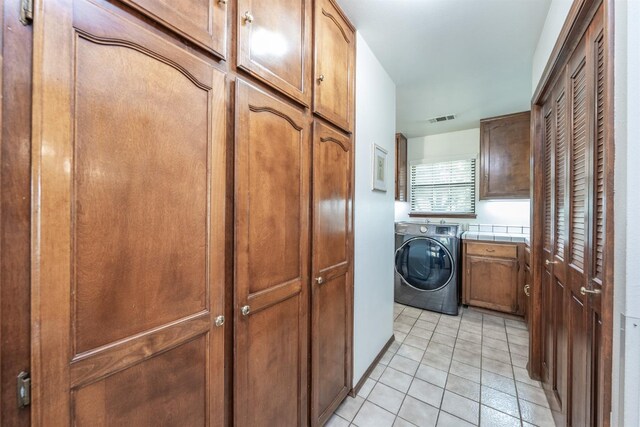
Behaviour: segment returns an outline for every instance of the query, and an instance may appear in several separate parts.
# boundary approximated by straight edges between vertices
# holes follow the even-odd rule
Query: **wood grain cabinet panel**
[[[132,7],[156,22],[179,35],[204,48],[222,59],[225,59],[227,38],[226,34],[227,20],[227,7],[228,0],[173,0],[169,1],[147,0],[120,0],[124,3]]]
[[[309,199],[309,180],[310,131],[303,112],[239,80],[236,91],[235,196],[235,347],[234,380],[235,426],[283,426],[304,425],[308,422],[307,401],[308,327]]]
[[[402,133],[396,133],[396,157],[395,180],[395,200],[404,202],[408,201],[408,175],[407,152],[408,148],[407,139]]]
[[[32,304],[40,333],[34,335],[34,401],[38,401],[35,424],[56,420],[62,425],[146,425],[171,424],[183,418],[193,425],[223,425],[223,329],[214,326],[214,318],[224,312],[224,252],[216,249],[224,245],[225,175],[225,79],[222,73],[189,52],[145,30],[134,21],[114,15],[91,2],[76,0],[71,4],[56,2],[47,5],[46,24],[37,28],[39,35],[57,46],[55,50],[40,51],[34,78],[39,89],[35,125],[33,177],[40,185],[35,197],[33,220],[39,232],[32,242],[35,251]]]
[[[525,112],[510,115],[480,120],[480,199],[513,199],[530,197],[530,112]]]
[[[481,307],[514,314],[523,315],[525,311],[525,307],[523,303],[524,269],[520,267],[524,259],[522,245],[496,243],[472,242],[466,241],[464,245],[463,254],[464,270],[463,279],[463,300],[464,304]]]
[[[352,371],[353,277],[352,268],[352,215],[353,189],[352,180],[353,146],[350,137],[316,120],[314,124],[313,151],[313,218],[312,287],[312,325],[311,329],[312,371],[311,417],[313,425],[322,425],[333,413],[351,389]]]
[[[238,0],[238,7],[237,37],[238,53],[237,66],[242,69],[306,106],[310,106],[311,92],[311,19],[312,13],[310,0]]]
[[[348,21],[337,5],[334,0],[316,0],[315,4],[314,19],[315,62],[314,69],[314,112],[347,132],[351,132],[353,128],[355,81],[355,30]]]

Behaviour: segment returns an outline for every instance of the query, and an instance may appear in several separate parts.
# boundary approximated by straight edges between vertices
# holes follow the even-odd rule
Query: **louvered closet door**
[[[545,260],[545,268],[550,269],[551,275],[551,292],[550,299],[552,306],[546,309],[552,311],[553,325],[553,339],[551,385],[559,405],[559,410],[563,410],[567,400],[568,368],[567,360],[568,344],[568,319],[566,315],[566,300],[565,296],[566,278],[566,243],[568,239],[567,222],[567,158],[567,107],[566,74],[562,73],[553,92],[554,139],[553,182],[552,242],[551,247],[552,251],[551,260]]]
[[[587,248],[587,221],[588,169],[591,119],[589,109],[592,102],[589,98],[590,62],[587,56],[586,39],[582,39],[568,64],[568,85],[567,89],[569,108],[568,134],[569,174],[569,201],[568,206],[569,220],[567,225],[569,230],[567,269],[567,304],[569,323],[569,391],[570,403],[567,414],[569,424],[578,426],[587,425],[586,416],[588,373],[587,359],[588,347],[586,297],[579,291],[586,283],[585,271]]]
[[[544,183],[543,256],[545,261],[551,261],[553,257],[553,232],[554,192],[554,149],[555,119],[553,106],[554,100],[551,98],[546,101],[543,111],[544,123]],[[552,386],[551,377],[553,372],[554,360],[553,354],[555,345],[554,334],[555,328],[553,310],[546,308],[543,312],[543,349],[542,354],[543,382],[548,389]],[[542,304],[544,308],[553,307],[553,286],[551,264],[545,262],[542,271]]]
[[[306,425],[308,418],[307,407],[308,337],[309,187],[310,131],[302,111],[239,80],[236,95],[235,196],[235,314],[234,417],[236,426],[259,427]]]
[[[601,7],[595,17],[589,35],[589,46],[592,56],[591,68],[594,72],[591,77],[594,112],[593,141],[590,151],[592,155],[590,166],[592,174],[589,204],[590,245],[589,279],[590,289],[602,292],[605,281],[604,263],[605,257],[611,255],[606,253],[607,236],[611,236],[613,232],[612,228],[607,229],[607,219],[605,214],[608,180],[606,171],[611,169],[607,162],[611,163],[607,156],[607,145],[605,126],[607,115],[605,103],[607,71],[606,54],[606,41],[603,28],[603,8]],[[602,323],[603,324],[602,302],[601,293],[589,296],[587,321],[591,341],[590,352],[591,357],[589,377],[591,381],[588,391],[589,406],[586,413],[592,417],[588,420],[591,425],[603,426],[608,416],[602,408],[604,400],[603,395],[607,386],[602,379],[605,376],[601,356],[610,343],[603,343]]]
[[[35,188],[32,218],[34,225],[32,271],[33,342],[33,424],[39,426],[187,426],[224,425],[223,328],[215,326],[215,318],[224,311],[224,243],[225,181],[225,75],[179,45],[153,34],[141,21],[123,12],[114,13],[109,4],[76,0],[43,2],[36,18],[35,38],[43,41],[34,70],[34,104],[33,177]]]

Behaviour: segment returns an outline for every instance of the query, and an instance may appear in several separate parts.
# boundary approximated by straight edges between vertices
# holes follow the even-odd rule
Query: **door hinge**
[[[31,381],[29,373],[23,371],[18,374],[17,379],[17,393],[18,407],[23,408],[29,405],[31,400]]]
[[[33,1],[35,0],[21,0],[20,20],[23,25],[30,25],[33,20],[33,6],[34,8]]]

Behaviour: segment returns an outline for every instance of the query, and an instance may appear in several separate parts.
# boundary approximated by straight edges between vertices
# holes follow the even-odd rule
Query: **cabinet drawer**
[[[517,245],[505,244],[477,243],[467,243],[466,248],[466,254],[473,255],[494,257],[507,258],[517,258]]]

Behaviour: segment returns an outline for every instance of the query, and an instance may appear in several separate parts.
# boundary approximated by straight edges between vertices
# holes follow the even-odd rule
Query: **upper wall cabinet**
[[[347,20],[333,0],[317,0],[315,4],[315,58],[314,81],[315,85],[314,98],[314,112],[329,121],[347,131],[352,132],[355,84],[355,30]]]
[[[204,0],[200,1],[188,0],[159,1],[154,0],[122,0],[122,2],[132,7],[151,19],[172,31],[209,51],[222,59],[226,58],[226,48],[227,0]]]
[[[480,199],[516,199],[529,198],[530,190],[530,111],[481,120],[480,145]]]
[[[407,168],[407,156],[408,142],[406,137],[401,133],[396,133],[396,162],[395,193],[395,200],[406,202],[407,200],[407,177],[408,173]]]
[[[237,39],[238,53],[237,66],[307,107],[310,105],[311,83],[311,0],[238,0],[238,35]]]

